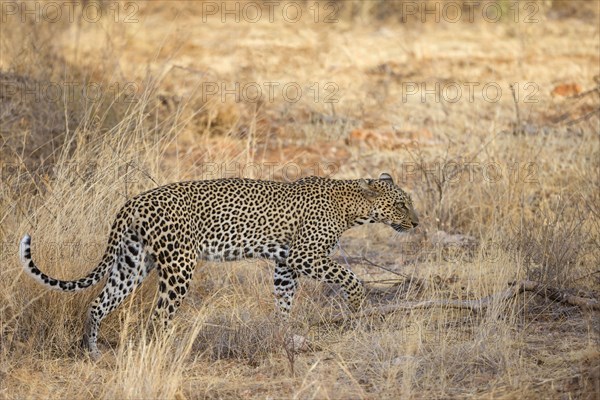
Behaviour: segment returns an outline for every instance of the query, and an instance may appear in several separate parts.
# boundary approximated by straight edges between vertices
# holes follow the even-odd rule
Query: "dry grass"
[[[94,364],[79,347],[85,310],[99,288],[75,295],[47,292],[22,274],[16,251],[21,234],[32,233],[34,257],[48,274],[66,279],[83,276],[100,259],[113,216],[126,199],[149,188],[172,181],[238,175],[271,179],[315,174],[346,178],[369,177],[388,170],[412,193],[423,223],[416,232],[400,236],[381,226],[362,227],[346,233],[336,256],[377,289],[371,296],[373,303],[440,298],[479,298],[504,289],[508,281],[526,278],[597,296],[600,291],[599,92],[569,98],[550,94],[559,84],[576,83],[585,91],[598,85],[598,10],[592,2],[540,2],[535,4],[537,24],[503,18],[498,24],[478,18],[472,23],[399,22],[408,2],[334,2],[341,8],[337,24],[315,23],[307,7],[300,21],[221,22],[217,15],[204,22],[201,3],[157,1],[137,4],[135,24],[116,23],[106,16],[95,24],[80,20],[24,24],[11,16],[0,26],[0,243],[0,398],[578,398],[593,399],[600,395],[599,315],[525,294],[513,302],[495,304],[481,315],[464,310],[430,309],[334,324],[321,323],[344,308],[336,288],[303,279],[290,326],[283,326],[274,318],[270,265],[264,261],[198,265],[191,293],[178,315],[173,332],[157,342],[145,338],[157,284],[154,276],[102,324],[100,343],[104,356]],[[207,82],[233,88],[235,83],[262,85],[264,97],[258,102],[206,94]],[[458,81],[464,90],[459,101],[435,101],[434,95],[407,95],[407,83],[425,83],[428,89]],[[100,99],[92,101],[78,90],[58,98],[46,91],[49,83],[78,88],[94,82],[104,88]],[[304,95],[292,104],[277,90],[270,102],[265,82],[299,83]],[[285,350],[290,332],[308,337],[313,349],[296,355]],[[498,102],[485,101],[479,88],[492,81],[504,90]],[[338,87],[336,104],[324,102],[332,81]],[[479,82],[473,101],[468,101],[465,82]],[[125,3],[102,2],[104,11],[119,8],[124,19]],[[509,85],[515,82],[519,96],[517,116]],[[505,11],[515,3],[498,1]],[[373,263],[392,269],[396,274],[376,268]]]

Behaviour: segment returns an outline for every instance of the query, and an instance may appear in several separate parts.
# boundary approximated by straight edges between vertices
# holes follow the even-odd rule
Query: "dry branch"
[[[579,307],[583,309],[594,310],[600,310],[600,303],[597,298],[585,297],[569,294],[567,291],[545,286],[538,282],[530,281],[521,281],[517,282],[512,282],[511,285],[518,287],[520,292],[527,291],[535,292],[536,294],[555,301],[560,302]]]
[[[480,299],[472,300],[455,300],[443,299],[407,302],[396,304],[391,304],[369,308],[352,315],[352,317],[365,317],[377,315],[385,315],[401,310],[424,309],[440,307],[441,308],[452,308],[467,309],[478,312],[484,310],[491,304],[495,302],[502,302],[513,298],[518,294],[526,291],[531,292],[549,299],[555,301],[577,306],[583,309],[592,310],[600,310],[600,302],[594,298],[589,298],[573,295],[563,290],[546,286],[538,282],[523,280],[516,282],[509,282],[509,288],[501,292]],[[345,320],[347,316],[346,314],[338,314],[326,322],[339,322]]]

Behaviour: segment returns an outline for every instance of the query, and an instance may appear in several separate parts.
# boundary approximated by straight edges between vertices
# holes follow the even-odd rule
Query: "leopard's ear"
[[[377,197],[380,193],[372,188],[371,187],[368,182],[364,179],[360,179],[359,181],[359,185],[363,194],[367,199],[371,199]]]
[[[380,180],[394,184],[392,176],[388,173],[384,173],[386,172],[380,174],[379,180]]]

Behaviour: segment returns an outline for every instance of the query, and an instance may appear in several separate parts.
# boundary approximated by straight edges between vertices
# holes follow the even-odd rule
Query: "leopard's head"
[[[411,197],[403,190],[394,183],[392,177],[387,173],[382,173],[378,179],[368,180],[362,180],[359,182],[364,196],[371,202],[371,213],[369,217],[375,221],[390,225],[395,231],[402,232],[413,228],[419,225],[419,219],[414,209]]]

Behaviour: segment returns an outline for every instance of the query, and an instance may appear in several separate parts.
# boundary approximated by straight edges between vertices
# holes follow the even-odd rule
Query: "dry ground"
[[[416,231],[399,236],[384,226],[363,227],[346,233],[334,258],[350,265],[371,288],[372,303],[428,299],[475,299],[503,290],[510,281],[527,278],[597,299],[600,289],[599,51],[598,2],[492,2],[474,7],[474,22],[467,21],[468,6],[460,2],[428,2],[439,7],[440,21],[408,15],[421,2],[298,2],[304,12],[297,22],[282,17],[283,3],[251,24],[254,14],[230,15],[221,23],[221,7],[238,4],[163,1],[121,3],[103,1],[101,18],[96,21],[92,9],[85,19],[76,6],[73,20],[53,14],[52,2],[2,2],[0,93],[0,398],[531,398],[598,398],[600,394],[599,314],[526,293],[507,303],[495,302],[483,313],[441,308],[412,311],[333,324],[326,319],[345,309],[336,288],[303,279],[291,326],[285,328],[274,320],[270,265],[263,261],[199,265],[190,296],[178,314],[173,333],[157,343],[144,337],[157,286],[153,277],[103,324],[100,341],[104,356],[95,364],[79,347],[85,309],[99,288],[78,294],[49,293],[22,274],[16,251],[21,234],[32,233],[34,258],[51,276],[77,278],[91,270],[100,258],[112,218],[127,198],[159,184],[185,179],[243,176],[267,179],[289,179],[312,174],[342,178],[374,177],[386,170],[412,195],[423,223]],[[306,336],[313,348],[299,355],[285,350],[289,332]],[[37,24],[21,8],[37,4],[42,14]],[[453,24],[449,3],[463,7],[463,19]],[[497,23],[490,20],[496,9],[505,13]],[[333,11],[335,21],[323,21]],[[240,13],[251,3],[241,2]]]

